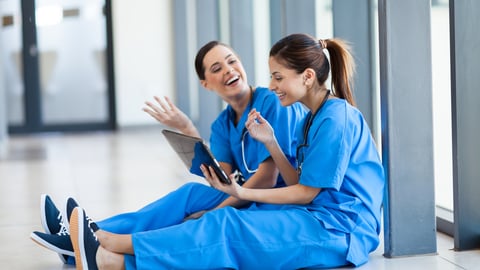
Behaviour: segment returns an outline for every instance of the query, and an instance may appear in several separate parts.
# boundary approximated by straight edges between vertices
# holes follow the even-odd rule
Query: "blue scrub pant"
[[[347,265],[346,256],[348,248],[348,235],[338,231],[325,229],[323,225],[307,210],[301,207],[285,205],[283,206],[254,204],[250,208],[239,210],[231,207],[227,207],[206,213],[200,219],[192,220],[176,225],[154,230],[135,233],[132,236],[134,255],[125,255],[125,264],[127,269],[285,269],[316,268],[327,268]]]
[[[174,191],[135,212],[126,213],[114,216],[95,223],[103,230],[114,233],[123,234],[129,234],[162,228],[181,223],[185,217],[193,213],[203,210],[209,210],[215,207],[227,198],[229,195],[203,184],[197,183],[188,183]]]

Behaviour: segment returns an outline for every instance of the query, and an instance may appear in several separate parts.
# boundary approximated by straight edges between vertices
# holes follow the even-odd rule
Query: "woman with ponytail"
[[[282,105],[286,107],[299,101],[311,111],[297,129],[297,136],[300,140],[296,151],[297,167],[292,167],[279,147],[274,130],[258,111],[252,110],[246,124],[251,136],[265,144],[288,186],[280,189],[256,190],[243,188],[237,185],[222,185],[213,174],[207,178],[213,186],[238,198],[261,202],[282,208],[275,223],[284,225],[285,231],[284,247],[296,246],[299,251],[288,255],[282,253],[280,261],[296,259],[303,262],[291,268],[308,267],[335,267],[345,265],[359,266],[367,262],[369,253],[375,250],[379,243],[380,224],[384,187],[384,173],[379,154],[369,128],[361,113],[355,106],[352,90],[355,67],[349,46],[340,39],[332,39],[318,40],[306,34],[292,34],[280,40],[271,48],[269,60],[271,79],[269,88],[276,93]],[[331,89],[325,84],[330,73],[332,82]],[[289,223],[283,218],[288,213],[294,217]]]

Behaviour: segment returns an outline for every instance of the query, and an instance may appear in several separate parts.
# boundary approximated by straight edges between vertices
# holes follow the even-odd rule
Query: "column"
[[[453,132],[452,136],[454,209],[454,249],[461,250],[480,248],[480,168],[479,164],[480,156],[480,122],[478,118],[480,114],[480,93],[477,88],[480,83],[480,77],[478,73],[480,69],[480,36],[478,32],[480,25],[480,19],[478,15],[480,8],[480,1],[474,0],[455,1],[450,0],[451,74],[452,100],[452,126]]]
[[[430,27],[430,0],[378,0],[379,24],[380,79],[382,142],[382,157],[387,179],[386,196],[384,203],[384,253],[386,257],[393,257],[436,253],[435,199],[434,194],[432,91]]]

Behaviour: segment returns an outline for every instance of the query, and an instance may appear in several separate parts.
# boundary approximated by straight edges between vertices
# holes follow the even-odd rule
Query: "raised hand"
[[[274,137],[274,131],[268,121],[261,116],[260,112],[256,111],[256,109],[252,109],[249,114],[245,126],[249,132],[251,137],[265,144],[272,142],[275,138]]]
[[[145,104],[148,107],[144,107],[143,110],[150,115],[159,122],[167,126],[178,130],[185,134],[193,136],[199,137],[199,133],[193,124],[190,118],[177,107],[173,104],[169,98],[165,96],[163,100],[157,96],[154,96],[155,104],[154,102],[146,101]]]

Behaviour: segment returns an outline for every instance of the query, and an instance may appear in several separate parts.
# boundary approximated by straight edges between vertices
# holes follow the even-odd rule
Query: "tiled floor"
[[[37,245],[28,238],[31,231],[40,230],[39,207],[40,194],[49,193],[56,203],[62,205],[66,197],[73,195],[88,212],[93,219],[98,219],[121,212],[134,210],[174,189],[188,181],[204,181],[201,179],[190,175],[166,143],[159,129],[150,128],[142,130],[126,130],[114,133],[105,132],[72,134],[49,134],[27,137],[10,137],[8,155],[0,159],[0,269],[73,269],[73,267],[61,264],[56,254]],[[480,250],[461,252],[452,251],[453,243],[450,237],[438,233],[438,254],[434,255],[388,259],[382,256],[383,246],[379,247],[371,256],[370,262],[358,268],[362,270],[431,269],[480,269]]]

